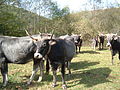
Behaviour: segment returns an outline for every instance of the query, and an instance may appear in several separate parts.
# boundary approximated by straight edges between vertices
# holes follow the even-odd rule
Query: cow
[[[99,34],[98,37],[98,42],[99,50],[103,49],[104,45],[104,38],[105,38],[104,34]]]
[[[76,54],[77,52],[78,47],[79,49],[79,54],[81,49],[82,44],[82,40],[83,41],[81,37],[81,35],[70,35],[74,38],[74,42],[76,47]]]
[[[114,63],[113,62],[113,58],[118,52],[119,56],[119,61],[120,59],[120,36],[116,35],[118,34],[114,34],[110,33],[112,34],[106,34],[107,40],[107,42],[106,46],[110,47],[112,59],[111,60],[112,66]]]
[[[74,42],[74,38],[71,36],[67,34],[67,35],[60,36],[59,38],[66,40],[70,40],[70,41]]]
[[[43,72],[43,60],[39,59],[35,59],[34,56],[34,54],[36,50],[36,42],[40,40],[37,38],[41,36],[39,35],[35,35],[31,36],[32,35],[28,36],[20,37],[4,36],[0,36],[0,66],[1,72],[3,79],[3,86],[6,86],[8,82],[8,63],[21,64],[25,64],[29,62],[33,59],[33,69],[32,74],[28,82],[27,83],[28,86],[32,81],[33,80],[35,75],[39,68],[40,68],[40,75],[38,81],[40,82],[42,80]]]
[[[91,42],[92,40],[92,47],[95,51],[96,47],[98,47],[98,40],[96,37],[92,38]]]
[[[47,57],[52,69],[53,75],[53,82],[52,86],[55,87],[56,85],[56,71],[60,65],[61,67],[62,83],[62,85],[63,89],[67,88],[65,81],[65,63],[69,61],[69,65],[75,54],[75,45],[72,41],[68,40],[64,40],[59,38],[52,39],[53,38],[49,39],[44,39],[37,43],[37,49],[34,55],[34,58],[39,59],[45,58]],[[69,72],[71,72],[70,69],[69,67]]]

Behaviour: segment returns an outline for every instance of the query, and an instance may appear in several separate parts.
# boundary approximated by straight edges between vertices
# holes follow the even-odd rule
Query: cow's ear
[[[114,36],[114,40],[117,40],[118,39],[117,35],[115,38]]]
[[[104,34],[105,40],[107,40],[108,34]]]
[[[117,40],[118,38],[117,34],[114,34],[113,37],[114,40]]]
[[[50,40],[49,43],[49,45],[53,45],[57,43],[56,42],[55,40]]]
[[[37,39],[34,38],[33,40],[32,38],[33,42],[37,42],[39,40]]]

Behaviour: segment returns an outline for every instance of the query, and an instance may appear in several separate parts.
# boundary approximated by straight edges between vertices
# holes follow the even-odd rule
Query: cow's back
[[[112,40],[111,43],[112,49],[115,50],[120,51],[120,37],[118,37],[117,40]]]
[[[6,58],[8,62],[17,63],[22,63],[20,64],[28,62],[30,58],[31,59],[33,56],[33,48],[36,46],[30,41],[32,40],[25,40],[18,38],[8,38],[10,39],[6,39],[2,41],[1,46],[3,52],[5,57],[6,57]]]
[[[64,59],[66,61],[71,60],[75,54],[75,45],[72,41],[68,40],[58,39],[56,39],[56,44],[52,46],[51,50],[49,55],[48,55],[51,60],[56,60],[58,61],[56,62],[61,62],[61,59]],[[63,62],[64,62],[64,61],[63,60]],[[60,60],[60,61],[59,61],[59,60]]]

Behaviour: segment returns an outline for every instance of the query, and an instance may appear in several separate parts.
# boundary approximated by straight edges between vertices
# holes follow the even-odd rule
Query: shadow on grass
[[[13,82],[9,81],[6,87],[3,87],[1,82],[0,84],[0,90],[25,90],[29,89],[29,87],[28,85],[27,87],[25,82],[20,83],[12,81]]]
[[[98,62],[90,62],[86,61],[82,61],[80,62],[72,62],[70,67],[72,68],[70,69],[77,70],[87,68],[90,66],[96,65],[100,63]]]
[[[81,51],[80,54],[88,53],[91,54],[101,54],[99,52],[91,50],[87,51]]]
[[[52,75],[48,74],[47,76],[44,72],[43,78],[41,82],[37,82],[37,81],[39,77],[39,72],[34,78],[33,82],[34,80],[36,83],[40,83],[46,81],[51,82],[52,80]],[[29,80],[30,76],[31,75],[27,76],[21,76],[24,77],[28,80]]]
[[[83,84],[86,86],[84,87],[91,87],[95,85],[104,83],[108,82],[112,82],[107,79],[108,78],[110,73],[111,73],[111,69],[105,67],[103,68],[99,68],[88,70],[85,71],[81,73],[82,72],[75,73],[77,72],[73,73],[72,74],[70,78],[68,76],[67,80],[72,80],[70,79],[74,80],[74,81],[75,84],[67,87],[72,87]],[[72,84],[73,82],[71,82],[67,84]]]
[[[101,51],[104,50],[108,50],[108,48],[98,49],[100,48],[96,49]]]
[[[75,87],[82,84],[83,85],[84,83],[84,87],[92,87],[99,84],[110,82],[112,82],[107,79],[109,76],[110,78],[111,69],[104,67],[103,68],[99,68],[88,70],[82,71],[84,72],[79,71],[73,72],[70,76],[66,75],[66,81],[70,81],[71,82],[67,82],[68,88],[73,87]],[[31,88],[32,87],[36,87],[45,85],[47,83],[44,81],[48,81],[46,82],[51,83],[52,81],[52,75],[44,75],[43,80],[42,82],[37,82],[38,76],[37,74],[36,77],[34,81],[33,81],[31,85],[27,86],[26,85],[26,80],[30,80],[29,79],[30,76],[20,76],[26,78],[25,82],[18,83],[18,82],[13,81],[9,82],[7,87],[3,88],[0,89],[3,90],[26,90]],[[57,75],[57,81],[62,83],[61,80],[62,82],[61,78],[61,74],[59,75]],[[1,82],[0,85],[2,85]],[[71,81],[72,79],[72,83]],[[69,85],[70,84],[72,85]]]
[[[37,74],[34,79],[30,85],[27,85],[27,81],[29,80],[30,76],[31,75],[20,76],[20,78],[24,78],[25,79],[20,82],[21,83],[18,82],[13,80],[9,80],[9,81],[6,87],[3,87],[1,82],[0,85],[0,90],[26,90],[31,88],[32,87],[36,87],[45,85],[45,82],[43,81],[52,82],[52,75],[45,75],[43,76],[43,80],[41,82],[37,82],[39,75],[40,74]]]

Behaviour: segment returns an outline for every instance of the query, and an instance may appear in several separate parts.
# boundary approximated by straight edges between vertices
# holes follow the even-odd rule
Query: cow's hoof
[[[53,83],[52,86],[53,88],[57,86],[58,85]]]
[[[7,83],[5,83],[1,86],[4,87],[8,86],[7,85]]]
[[[31,83],[32,82],[27,82],[26,86],[29,86]]]
[[[41,82],[42,81],[42,77],[39,77],[38,81],[36,82]]]
[[[67,89],[67,87],[65,84],[63,85],[62,86],[63,89]]]
[[[1,90],[2,89],[6,87],[7,86],[1,85],[0,86]]]

